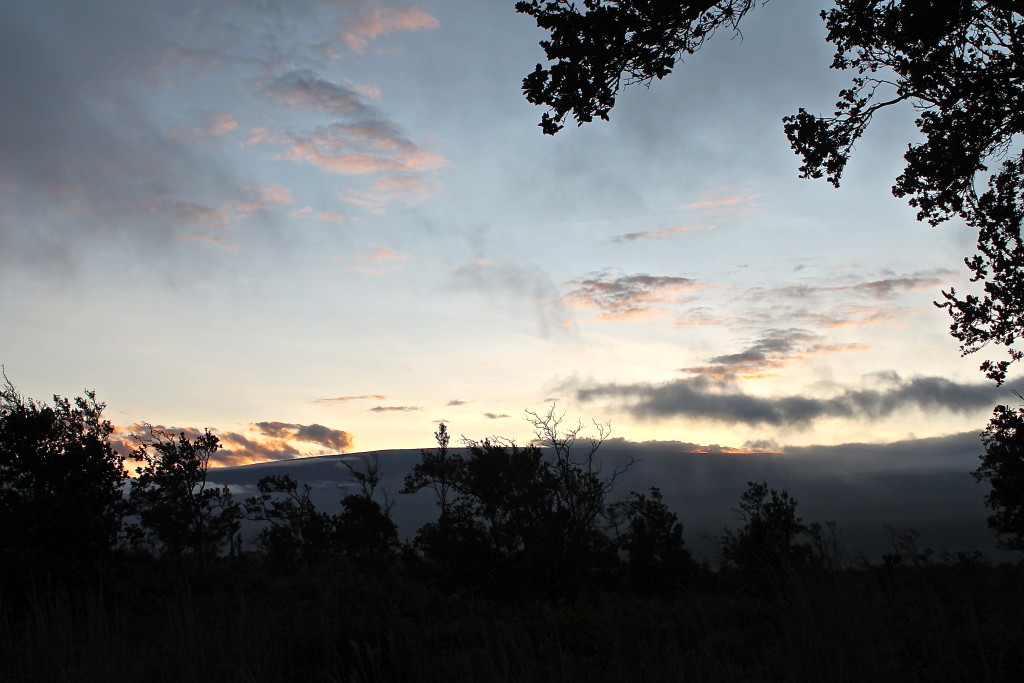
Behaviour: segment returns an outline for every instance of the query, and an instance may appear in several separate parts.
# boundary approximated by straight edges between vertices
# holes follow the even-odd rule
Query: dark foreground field
[[[27,590],[3,592],[0,625],[0,681],[214,681],[218,682],[353,681],[1016,681],[1024,669],[1024,572],[1020,566],[947,565],[810,572],[758,588],[733,575],[703,571],[676,594],[651,597],[613,587],[591,590],[573,601],[464,594],[443,590],[414,566],[397,566],[380,573],[327,565],[298,574],[274,575],[254,560],[237,559],[199,572],[160,564],[139,564],[104,583],[71,587],[41,581]]]

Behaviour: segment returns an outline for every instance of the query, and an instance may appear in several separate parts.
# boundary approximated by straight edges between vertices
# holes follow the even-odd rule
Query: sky
[[[780,120],[800,107],[827,114],[848,77],[834,71],[817,3],[802,0],[756,7],[742,22],[742,35],[719,34],[664,81],[625,90],[607,121],[542,136],[539,109],[523,100],[520,81],[543,59],[540,31],[510,1],[438,0],[417,5],[363,0],[37,0],[0,0],[0,363],[19,392],[40,399],[94,389],[124,438],[150,424],[175,429],[210,429],[222,438],[221,465],[332,453],[427,447],[440,420],[458,437],[531,439],[523,411],[556,408],[571,420],[607,422],[623,442],[667,442],[693,453],[809,455],[817,447],[854,466],[859,457],[967,473],[982,448],[972,446],[996,403],[1012,401],[1013,377],[998,390],[977,371],[981,358],[961,358],[945,312],[932,305],[948,287],[972,291],[962,259],[973,251],[973,236],[961,225],[926,226],[890,192],[908,142],[917,140],[911,107],[884,112],[858,144],[840,189],[800,178]],[[959,444],[956,454],[928,460],[939,442]]]

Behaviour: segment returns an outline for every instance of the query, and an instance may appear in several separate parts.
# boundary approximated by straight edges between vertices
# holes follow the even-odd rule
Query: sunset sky
[[[543,112],[522,99],[520,81],[543,57],[540,32],[506,0],[440,0],[419,5],[327,0],[0,0],[0,358],[11,381],[26,396],[74,395],[93,388],[124,435],[142,423],[217,431],[226,446],[224,464],[350,451],[429,446],[440,419],[458,436],[530,438],[522,413],[555,402],[572,419],[611,421],[614,435],[632,441],[675,441],[725,449],[774,451],[817,445],[912,443],[982,430],[994,404],[1014,397],[984,381],[977,358],[960,358],[945,312],[931,305],[950,286],[969,292],[963,257],[973,252],[973,236],[960,224],[929,228],[890,192],[908,142],[916,139],[911,108],[884,112],[857,147],[841,189],[800,178],[779,120],[799,107],[826,114],[849,78],[833,71],[817,2],[772,2],[745,18],[742,38],[721,33],[663,82],[627,89],[607,121],[544,136],[537,125]],[[976,452],[964,454],[964,470],[976,464]]]

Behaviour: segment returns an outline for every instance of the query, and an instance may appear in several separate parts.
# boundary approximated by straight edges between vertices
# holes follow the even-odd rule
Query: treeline
[[[260,479],[257,495],[238,501],[228,488],[209,482],[210,466],[221,446],[215,433],[190,435],[148,428],[128,458],[138,463],[132,478],[111,442],[113,429],[92,391],[72,401],[56,396],[52,405],[23,398],[8,381],[0,395],[0,556],[7,575],[41,572],[80,577],[98,575],[119,559],[142,556],[201,568],[226,559],[258,561],[274,572],[305,571],[323,562],[342,561],[377,572],[401,564],[447,590],[574,599],[587,590],[626,588],[644,594],[675,592],[711,570],[693,557],[683,540],[683,525],[656,487],[615,498],[615,484],[632,462],[604,472],[595,457],[609,429],[597,424],[594,438],[581,438],[581,424],[565,429],[553,406],[546,414],[526,413],[536,433],[535,443],[523,446],[499,438],[467,443],[464,449],[451,449],[448,428],[442,424],[434,435],[438,447],[426,451],[405,479],[401,494],[431,491],[439,514],[403,544],[390,514],[395,501],[380,493],[380,464],[376,459],[342,460],[355,486],[342,498],[340,512],[330,515],[314,506],[309,485],[284,474]],[[760,590],[781,582],[786,573],[842,569],[846,560],[840,532],[833,524],[804,523],[797,514],[796,499],[761,482],[749,482],[736,507],[741,524],[717,537],[719,573],[736,575]],[[888,567],[931,562],[931,551],[918,550],[915,532],[891,529],[893,552],[882,559]],[[979,553],[962,553],[945,559],[958,565],[984,563]],[[259,523],[259,531],[250,539],[241,538],[242,520]]]
[[[890,529],[893,551],[878,564],[848,562],[836,525],[802,522],[792,495],[752,481],[737,503],[739,525],[717,536],[718,566],[694,558],[684,541],[682,523],[656,487],[620,495],[615,484],[631,463],[605,470],[596,457],[608,430],[583,439],[580,424],[565,430],[557,413],[527,413],[538,438],[528,446],[491,438],[454,449],[444,424],[405,480],[400,494],[431,493],[438,514],[403,542],[391,515],[395,502],[382,492],[380,463],[374,458],[343,460],[352,482],[335,515],[316,508],[309,485],[282,474],[259,479],[256,494],[241,501],[209,480],[210,464],[221,447],[216,435],[146,430],[131,455],[138,476],[129,477],[125,458],[111,445],[113,429],[92,391],[72,401],[55,396],[52,405],[23,398],[8,382],[0,395],[0,652],[14,667],[1,680],[628,680],[639,665],[648,680],[822,680],[917,680],[908,671],[930,671],[925,680],[970,680],[974,659],[985,657],[985,680],[1011,680],[1004,673],[1019,670],[1024,634],[1016,615],[1024,602],[1020,567],[991,567],[978,553],[936,554],[919,547],[915,531]],[[888,663],[864,663],[853,650],[795,662],[794,642],[816,640],[818,647],[885,648]],[[112,658],[118,642],[142,632],[141,660]],[[244,521],[256,532],[242,539]],[[438,666],[438,677],[419,670]]]

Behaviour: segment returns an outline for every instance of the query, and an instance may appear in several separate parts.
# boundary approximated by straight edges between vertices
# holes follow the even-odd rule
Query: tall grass
[[[1024,672],[1023,573],[1020,567],[977,568],[968,572],[940,566],[785,576],[772,591],[756,595],[725,578],[709,574],[689,589],[671,597],[641,597],[614,591],[592,592],[573,604],[537,600],[512,603],[469,595],[447,594],[398,569],[376,575],[337,565],[294,576],[274,576],[250,567],[228,568],[185,579],[170,573],[129,576],[100,587],[67,589],[60,584],[39,582],[17,601],[0,601],[0,681],[146,681],[286,682],[291,681],[597,681],[1011,681]]]

